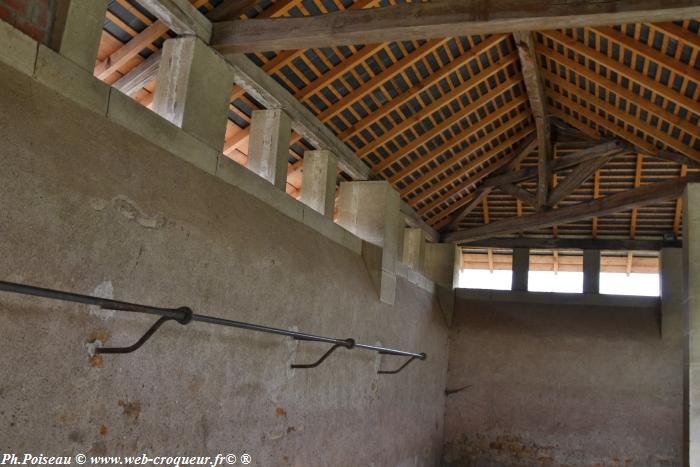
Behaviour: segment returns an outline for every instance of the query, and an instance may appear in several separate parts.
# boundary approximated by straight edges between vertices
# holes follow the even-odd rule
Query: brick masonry
[[[51,32],[52,17],[57,0],[0,0],[0,19],[11,24],[15,27],[36,40],[44,44],[48,44]]]

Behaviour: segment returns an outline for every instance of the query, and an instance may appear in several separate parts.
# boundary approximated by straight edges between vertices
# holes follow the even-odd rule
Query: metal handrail
[[[392,355],[409,357],[407,361],[395,371],[379,370],[379,374],[396,374],[402,370],[414,360],[425,360],[428,356],[424,353],[416,353],[366,344],[356,343],[355,339],[350,338],[342,339],[322,336],[277,328],[268,326],[196,314],[189,307],[171,308],[163,308],[137,304],[127,302],[16,283],[0,281],[0,291],[70,302],[97,306],[103,309],[155,315],[160,317],[137,342],[129,346],[123,347],[107,347],[97,346],[94,352],[98,354],[119,354],[134,352],[153,336],[158,329],[167,321],[174,320],[185,326],[193,321],[229,327],[290,337],[299,341],[312,341],[333,345],[319,360],[310,364],[294,364],[290,367],[297,369],[305,369],[317,367],[337,349],[342,347],[348,350],[359,349],[373,351],[383,355]]]

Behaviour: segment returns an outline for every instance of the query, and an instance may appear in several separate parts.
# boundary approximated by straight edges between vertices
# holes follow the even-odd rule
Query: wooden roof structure
[[[412,7],[430,13],[433,2],[410,6],[394,0],[192,0],[193,5],[215,22],[212,45],[227,53],[237,46],[300,101],[370,167],[377,178],[388,180],[427,223],[444,234],[445,240],[465,245],[498,237],[609,239],[659,239],[682,235],[682,184],[700,168],[700,16],[670,20],[651,14],[647,20],[627,24],[581,25],[566,28],[436,37],[433,30],[423,38],[402,35],[400,28],[386,28],[390,41],[364,44],[329,44],[305,35],[304,23],[296,23],[300,45],[317,42],[318,47],[287,50],[245,50],[245,39],[249,34],[248,48],[268,29],[262,19],[288,18],[333,20],[368,9],[403,12]],[[162,41],[175,35],[135,0],[110,0],[95,75],[147,105],[151,103]],[[248,130],[252,111],[262,107],[251,95],[233,87],[224,153],[244,165],[247,160]],[[312,147],[299,135],[292,135],[286,192],[295,197],[299,194],[304,152]],[[435,0],[435,9],[455,1]],[[384,37],[380,31],[366,32],[366,37]],[[350,28],[349,38],[365,37]],[[242,43],[231,44],[232,30]],[[341,172],[340,180],[352,178]]]

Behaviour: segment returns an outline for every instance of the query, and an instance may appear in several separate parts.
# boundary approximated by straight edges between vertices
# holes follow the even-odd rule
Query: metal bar
[[[312,366],[317,366],[338,347],[344,347],[348,349],[356,348],[378,352],[382,354],[412,357],[409,361],[395,372],[398,372],[414,359],[426,360],[427,355],[423,353],[417,353],[366,344],[358,344],[352,338],[341,339],[322,336],[238,321],[203,315],[194,314],[189,307],[171,308],[161,308],[136,304],[109,299],[43,288],[22,284],[0,281],[0,291],[84,304],[99,306],[104,309],[133,312],[157,315],[167,319],[158,320],[137,343],[129,347],[121,348],[97,348],[96,353],[127,353],[137,349],[168,319],[173,319],[183,324],[194,321],[290,337],[299,340],[321,342],[335,345],[322,358]],[[297,366],[302,368],[307,366]]]
[[[403,370],[406,367],[413,361],[420,357],[412,356],[402,365],[399,368],[395,370],[382,370],[378,371],[378,374],[396,374]]]
[[[374,351],[384,354],[392,355],[413,357],[417,358],[421,360],[425,360],[428,356],[424,353],[418,353],[403,351],[392,349],[376,346],[365,344],[355,344],[355,348],[359,348]]]
[[[14,293],[71,302],[98,306],[104,309],[143,313],[164,316],[181,321],[186,318],[187,312],[182,308],[175,309],[161,308],[141,305],[109,299],[43,288],[21,284],[0,281],[0,291],[4,291]]]
[[[266,333],[281,335],[298,339],[303,340],[322,342],[333,344],[345,345],[345,340],[292,331],[266,326],[231,320],[221,318],[195,314],[192,320],[206,323],[232,327]]]
[[[166,322],[173,319],[163,316],[155,322],[137,342],[129,346],[123,347],[99,347],[95,348],[95,354],[121,354],[133,352],[137,350]]]

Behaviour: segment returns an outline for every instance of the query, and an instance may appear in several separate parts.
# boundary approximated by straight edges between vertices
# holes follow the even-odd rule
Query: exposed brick
[[[15,13],[14,11],[10,9],[1,2],[0,3],[0,20],[4,21],[11,24],[14,24],[14,17]]]
[[[0,0],[0,19],[9,23],[31,37],[46,44],[48,40],[50,32],[52,14],[55,4],[55,0]]]
[[[27,17],[28,7],[30,6],[31,0],[0,0],[0,3],[5,3],[6,7],[14,11],[18,17]]]
[[[44,1],[40,0],[35,0],[32,15],[33,20],[36,26],[42,29],[48,30],[49,26],[50,11],[48,3],[48,0]]]
[[[17,18],[15,22],[15,27],[34,39],[38,41],[44,42],[46,38],[47,31],[37,28],[33,23],[22,18]]]

